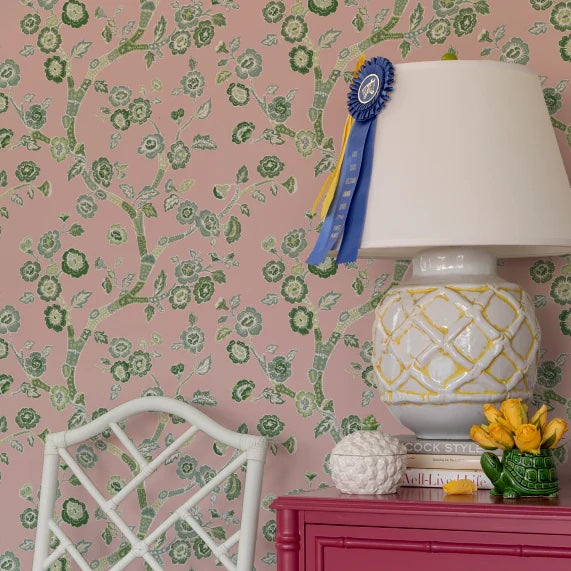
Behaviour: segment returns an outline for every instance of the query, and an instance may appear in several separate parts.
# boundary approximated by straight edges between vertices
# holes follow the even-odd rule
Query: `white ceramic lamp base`
[[[531,300],[520,286],[502,280],[496,273],[496,258],[491,252],[477,248],[439,248],[420,253],[413,261],[413,274],[410,282],[390,290],[376,310],[373,331],[373,364],[376,372],[381,398],[401,423],[411,429],[419,438],[469,438],[470,425],[484,422],[481,406],[485,403],[498,403],[507,398],[530,399],[535,384],[540,331]]]

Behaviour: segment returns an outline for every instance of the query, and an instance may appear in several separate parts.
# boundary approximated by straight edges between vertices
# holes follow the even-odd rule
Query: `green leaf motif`
[[[268,400],[272,404],[282,405],[286,402],[281,395],[274,389],[267,388],[262,391],[261,398]]]
[[[216,333],[216,341],[220,341],[225,338],[231,334],[232,334],[232,329],[226,326],[222,326],[224,327],[219,328]]]
[[[164,289],[166,285],[167,278],[166,273],[162,270],[161,270],[154,283],[154,295],[157,295],[161,293]]]
[[[176,207],[180,202],[180,197],[173,193],[166,198],[165,197],[164,204],[164,210],[165,212],[170,210]]]
[[[153,52],[149,51],[145,54],[145,63],[148,70],[152,65],[155,59],[155,55]]]
[[[535,35],[539,35],[543,34],[547,32],[548,28],[547,24],[542,22],[535,22],[533,26],[527,30],[531,33]]]
[[[505,34],[506,26],[505,25],[501,25],[493,31],[493,35],[495,40],[497,41],[501,40],[504,36]]]
[[[201,361],[195,371],[198,375],[202,375],[206,374],[210,371],[212,364],[212,358],[209,354],[206,358]]]
[[[130,199],[133,199],[135,195],[133,186],[129,184],[124,183],[119,185],[119,187],[125,196]]]
[[[491,43],[493,41],[489,34],[489,31],[487,30],[483,30],[480,34],[478,38],[478,41],[481,42],[489,42]]]
[[[145,312],[146,320],[150,322],[153,317],[155,312],[155,308],[154,306],[149,304],[145,308]]]
[[[35,50],[34,46],[30,45],[25,45],[18,53],[24,57],[28,57],[34,54]]]
[[[108,337],[106,333],[102,331],[95,331],[94,336],[95,341],[98,343],[104,344],[108,344]]]
[[[19,299],[19,301],[25,304],[28,304],[33,302],[35,298],[34,294],[31,292],[25,292]]]
[[[199,119],[203,119],[207,118],[210,114],[212,109],[212,106],[211,99],[208,99],[205,103],[201,105],[196,113],[196,117]]]
[[[80,308],[84,306],[91,296],[93,292],[84,291],[86,290],[82,290],[74,295],[71,300],[71,306],[74,308]]]
[[[50,182],[46,180],[38,187],[38,190],[46,197],[50,196],[51,190],[51,184]]]
[[[319,299],[318,306],[320,310],[331,310],[339,300],[341,298],[341,294],[331,291],[324,295]]]
[[[16,440],[12,440],[10,443],[10,446],[15,450],[20,453],[23,452],[23,446],[20,442]]]
[[[296,452],[297,448],[297,441],[295,437],[291,436],[286,441],[282,442],[282,446],[290,453],[288,454],[293,454]]]
[[[217,13],[212,16],[212,23],[216,26],[221,27],[226,25],[226,17],[221,13]]]
[[[108,525],[102,533],[101,536],[103,540],[106,545],[110,545],[113,540],[113,537],[110,529]]]
[[[488,3],[487,0],[478,0],[478,1],[474,3],[473,7],[477,13],[482,15],[486,15],[490,14],[490,8]]]
[[[232,74],[227,70],[223,70],[219,72],[218,73],[216,77],[216,83],[219,84],[223,83],[225,81],[230,78]]]
[[[96,80],[94,84],[94,88],[96,92],[104,93],[108,93],[108,86],[106,82],[102,80]]]
[[[390,11],[390,9],[388,8],[382,8],[376,15],[374,19],[374,27],[376,28],[381,26],[386,17]]]
[[[219,284],[226,283],[226,276],[223,270],[216,270],[212,272],[211,276],[214,282]]]
[[[19,206],[23,206],[24,202],[22,198],[19,194],[13,194],[11,197],[11,201]]]
[[[209,135],[202,135],[198,134],[193,138],[192,147],[193,149],[206,150],[214,150],[218,148],[216,144]]]
[[[76,548],[80,554],[86,554],[88,550],[92,544],[91,542],[85,540],[81,540],[76,544]]]
[[[154,206],[150,203],[145,203],[142,209],[142,210],[146,217],[149,218],[157,217],[159,215],[158,214]]]
[[[210,528],[210,532],[212,536],[216,539],[221,541],[225,540],[227,536],[225,528],[221,526],[217,526]]]
[[[272,46],[277,44],[278,42],[278,36],[274,34],[267,34],[267,35],[261,42],[263,45],[268,46]]]
[[[401,55],[402,58],[405,59],[410,51],[411,47],[411,45],[408,41],[404,40],[399,44],[399,48]]]
[[[342,32],[339,30],[330,29],[321,35],[318,40],[318,46],[321,48],[330,48],[336,41]]]
[[[317,425],[314,430],[314,434],[315,438],[317,438],[328,432],[329,432],[332,427],[332,422],[330,419],[324,418]]]
[[[72,47],[71,52],[71,57],[74,58],[81,59],[88,51],[92,44],[93,43],[89,41],[83,40],[78,43]]]
[[[361,14],[357,13],[353,19],[352,22],[353,25],[357,31],[362,31],[364,27],[365,24]]]
[[[81,481],[78,479],[76,475],[72,475],[68,481],[71,485],[75,486],[79,486],[81,485]]]
[[[294,176],[290,176],[287,180],[282,183],[282,184],[287,191],[291,194],[295,193],[297,189],[297,181]]]
[[[373,390],[370,389],[365,391],[362,394],[361,406],[366,407],[364,406],[368,406],[373,399],[374,395],[375,394]]]
[[[113,32],[112,28],[108,25],[106,25],[102,33],[102,36],[108,44],[111,41],[113,37]]]
[[[343,336],[343,340],[344,344],[348,347],[352,347],[357,348],[359,347],[359,342],[357,337],[353,334],[347,334]]]
[[[257,189],[252,192],[252,198],[262,203],[265,203],[266,201],[266,195]]]
[[[236,474],[232,474],[226,481],[224,488],[224,491],[227,499],[230,501],[237,499],[240,495],[241,491],[241,482]]]
[[[547,296],[546,296],[542,294],[537,294],[533,296],[533,303],[536,308],[538,308],[547,306],[548,301]]]
[[[166,20],[163,15],[161,17],[155,26],[154,31],[154,41],[157,42],[162,38],[166,30],[167,24]]]
[[[315,176],[329,171],[333,169],[335,165],[335,159],[331,156],[324,156],[316,165],[314,168],[314,172]]]
[[[84,232],[84,230],[82,226],[76,223],[75,223],[70,227],[69,231],[70,235],[71,235],[75,237],[81,236]]]
[[[82,173],[84,169],[84,165],[83,161],[79,160],[73,164],[69,170],[67,175],[68,181],[69,181],[78,175]]]
[[[423,19],[424,15],[424,10],[423,6],[419,3],[414,9],[411,14],[409,19],[410,23],[410,30],[412,31],[417,29],[420,25]]]
[[[278,303],[280,299],[278,295],[269,293],[260,301],[264,304],[268,306],[274,305]]]
[[[248,181],[249,177],[248,168],[244,165],[242,166],[241,166],[237,172],[236,177],[236,182],[239,183],[244,183]]]
[[[194,393],[190,402],[194,405],[209,406],[216,406],[217,402],[215,398],[210,394],[210,391],[202,391],[198,390],[194,392]]]

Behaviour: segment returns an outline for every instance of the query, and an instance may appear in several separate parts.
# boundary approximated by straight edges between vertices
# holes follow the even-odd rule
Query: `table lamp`
[[[483,422],[482,403],[499,403],[507,398],[529,399],[535,386],[540,333],[531,299],[520,286],[503,280],[496,274],[497,258],[550,256],[571,253],[571,191],[537,74],[525,66],[489,61],[437,61],[395,64],[393,90],[374,126],[374,151],[358,258],[412,258],[412,275],[407,282],[389,291],[375,311],[373,330],[373,361],[381,398],[400,422],[421,438],[468,439],[470,426]]]

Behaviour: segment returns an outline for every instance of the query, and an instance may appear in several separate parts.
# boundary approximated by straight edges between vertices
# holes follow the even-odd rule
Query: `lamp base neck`
[[[444,280],[449,281],[451,277],[460,276],[496,276],[497,257],[491,252],[483,248],[471,247],[443,247],[441,248],[432,248],[421,252],[414,257],[412,267],[412,281],[439,281]]]

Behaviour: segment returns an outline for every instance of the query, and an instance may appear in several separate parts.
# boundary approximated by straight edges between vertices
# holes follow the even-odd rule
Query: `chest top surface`
[[[571,482],[561,482],[561,491],[557,498],[532,498],[505,499],[500,496],[493,496],[485,489],[470,495],[447,495],[439,488],[413,488],[401,487],[396,494],[378,495],[358,495],[344,494],[333,487],[325,488],[279,497],[272,503],[271,507],[278,510],[286,509],[307,512],[346,512],[367,514],[393,512],[443,512],[467,515],[495,515],[525,517],[551,517],[555,516],[571,520]]]

